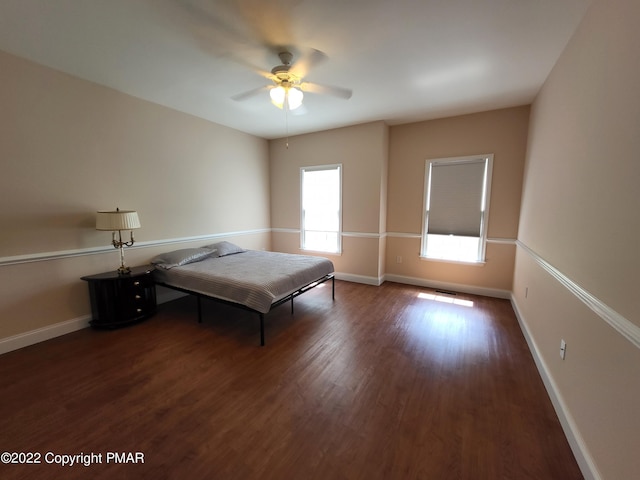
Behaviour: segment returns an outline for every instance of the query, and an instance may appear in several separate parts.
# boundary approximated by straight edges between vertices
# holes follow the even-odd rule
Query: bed
[[[260,343],[263,347],[265,343],[264,315],[272,309],[286,302],[290,302],[292,315],[294,298],[328,280],[332,280],[332,299],[335,299],[335,283],[333,262],[325,258],[313,256],[251,250],[245,250],[229,242],[224,241],[203,247],[177,250],[155,257],[152,261],[156,267],[153,274],[156,284],[196,296],[198,304],[198,321],[202,323],[202,312],[201,301],[203,297],[257,313],[260,321]]]

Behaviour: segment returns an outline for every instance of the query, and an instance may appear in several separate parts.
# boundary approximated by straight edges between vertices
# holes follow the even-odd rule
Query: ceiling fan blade
[[[234,95],[230,98],[235,101],[242,101],[250,98],[260,94],[260,93],[265,92],[269,90],[274,87],[271,85],[267,85],[258,87],[239,94]]]
[[[276,52],[292,38],[291,11],[301,0],[272,0],[268,2],[261,0],[236,0],[232,1],[204,0],[170,0],[175,6],[172,12],[176,22],[189,31],[204,51],[215,55],[228,57],[241,64],[239,52],[249,49],[266,51],[270,53]]]
[[[236,64],[244,67],[269,80],[273,80],[274,76],[271,72],[259,67],[255,65],[243,58],[238,55],[228,52],[220,55],[220,59],[221,58],[227,59]]]
[[[294,75],[300,78],[305,77],[310,69],[326,60],[328,58],[326,54],[318,50],[314,49],[310,49],[301,56],[291,67],[289,71]]]
[[[220,5],[215,9],[209,4],[192,0],[175,0],[177,21],[182,20],[181,24],[188,28],[204,50],[216,54],[231,48],[236,49],[240,46],[246,47],[259,45],[245,28],[236,19],[237,15],[231,8],[225,8],[225,4]]]
[[[307,92],[321,94],[326,94],[334,96],[339,98],[346,99],[351,98],[353,92],[349,89],[345,88],[318,84],[309,82],[302,82],[299,86],[302,91]]]
[[[268,1],[260,0],[236,0],[231,3],[239,14],[239,18],[247,27],[256,40],[263,46],[273,50],[290,42],[294,35],[294,31],[292,21],[292,13],[297,5],[303,0],[272,0]]]

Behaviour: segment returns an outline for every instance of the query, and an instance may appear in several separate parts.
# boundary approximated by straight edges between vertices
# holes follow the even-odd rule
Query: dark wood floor
[[[259,347],[258,316],[206,301],[203,324],[197,324],[195,299],[185,298],[160,306],[158,315],[143,323],[115,331],[84,330],[0,356],[0,451],[41,453],[42,465],[0,465],[0,478],[183,479],[582,479],[508,301],[468,295],[434,297],[432,290],[390,283],[377,287],[336,281],[336,302],[331,301],[330,284],[298,297],[294,317],[285,304],[266,316],[266,347]],[[102,464],[64,466],[44,463],[46,454],[102,454]],[[143,452],[144,464],[106,464],[106,452]]]

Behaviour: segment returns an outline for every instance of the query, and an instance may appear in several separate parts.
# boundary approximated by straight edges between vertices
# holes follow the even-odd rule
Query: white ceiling
[[[590,0],[167,0],[0,0],[0,49],[19,56],[147,100],[265,138],[275,138],[382,119],[392,125],[531,103],[588,7]],[[231,100],[232,96],[270,83],[256,71],[278,66],[277,46],[289,46],[296,55],[311,48],[324,52],[328,58],[311,69],[306,76],[307,81],[353,89],[352,99],[305,93],[305,115],[286,115],[270,103],[267,91],[243,101]]]

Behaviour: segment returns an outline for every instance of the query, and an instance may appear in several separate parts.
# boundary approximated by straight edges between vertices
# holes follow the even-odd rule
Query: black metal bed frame
[[[204,298],[212,300],[216,302],[228,305],[258,314],[260,322],[260,342],[261,346],[265,346],[264,321],[264,313],[239,303],[217,298],[212,296],[159,282],[155,284],[191,295],[193,295],[197,298],[198,322],[202,324],[202,310],[201,299]],[[291,313],[293,316],[294,310],[294,298],[329,280],[332,280],[332,300],[335,300],[335,275],[331,273],[309,283],[288,295],[272,303],[269,311],[278,306],[290,301],[291,303]]]

